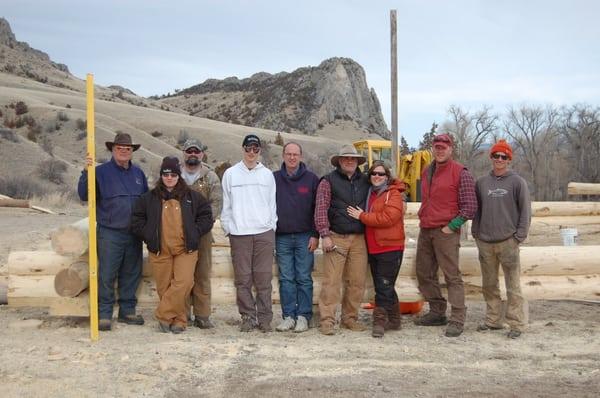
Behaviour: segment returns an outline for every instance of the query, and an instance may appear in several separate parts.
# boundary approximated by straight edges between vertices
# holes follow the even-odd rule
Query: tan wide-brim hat
[[[116,145],[131,146],[133,151],[135,151],[139,149],[141,145],[139,144],[134,144],[130,135],[126,133],[118,133],[115,137],[113,141],[114,142],[106,141],[105,144],[109,151],[112,151],[113,146]]]
[[[330,161],[333,166],[339,167],[339,157],[350,157],[357,158],[358,162],[358,166],[364,164],[367,160],[365,156],[359,154],[356,149],[353,145],[344,145],[340,150],[339,154],[332,156]]]

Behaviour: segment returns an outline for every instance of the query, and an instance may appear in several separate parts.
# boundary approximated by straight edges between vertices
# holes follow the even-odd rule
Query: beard
[[[201,162],[199,158],[194,156],[192,156],[187,159],[186,159],[185,163],[190,166],[196,166],[200,164]]]

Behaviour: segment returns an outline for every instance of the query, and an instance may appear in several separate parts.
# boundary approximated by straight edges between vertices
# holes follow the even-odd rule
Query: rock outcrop
[[[240,124],[275,130],[309,134],[313,134],[326,125],[342,121],[352,122],[357,129],[389,139],[389,132],[382,115],[379,102],[374,90],[368,88],[364,69],[350,58],[332,58],[324,61],[317,67],[302,67],[290,73],[284,72],[273,74],[261,72],[241,80],[236,77],[230,77],[223,80],[209,79],[203,83],[180,91],[161,100],[185,109],[192,115]]]

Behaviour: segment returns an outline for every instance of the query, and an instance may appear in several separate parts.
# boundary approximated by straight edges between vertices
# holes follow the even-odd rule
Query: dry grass
[[[64,210],[71,209],[75,207],[80,207],[82,206],[75,192],[66,191],[60,192],[57,191],[40,196],[35,196],[31,198],[30,203],[33,205],[42,207],[54,210]]]

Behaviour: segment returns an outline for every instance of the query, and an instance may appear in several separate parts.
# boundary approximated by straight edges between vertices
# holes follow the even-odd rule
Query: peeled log
[[[9,275],[56,275],[60,270],[69,266],[73,261],[73,257],[62,256],[52,251],[18,251],[9,253],[7,265]]]
[[[600,184],[596,183],[589,183],[573,182],[569,182],[568,185],[568,195],[600,195]]]
[[[552,201],[548,202],[532,202],[532,217],[561,216],[596,216],[600,215],[600,202],[586,202],[564,201]],[[420,207],[420,202],[408,202],[407,211],[405,215],[405,219],[412,219],[417,218],[417,213]]]
[[[9,207],[24,208],[28,208],[30,207],[29,202],[28,200],[15,199],[9,198],[0,198],[0,207]]]
[[[88,233],[89,227],[89,221],[87,217],[72,224],[60,227],[50,233],[51,245],[54,251],[59,254],[69,256],[78,257],[84,254],[88,251],[89,243]]]
[[[54,287],[57,294],[62,297],[75,297],[89,287],[89,266],[87,261],[76,261],[67,268],[59,271],[54,280]]]

